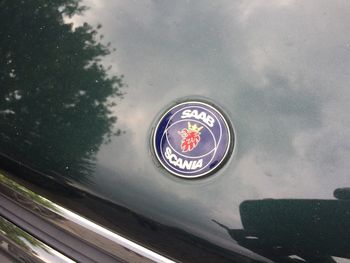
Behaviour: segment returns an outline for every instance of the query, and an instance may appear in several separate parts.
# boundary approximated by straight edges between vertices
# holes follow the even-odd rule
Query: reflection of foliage
[[[32,250],[28,243],[32,246],[37,247],[39,247],[47,251],[47,247],[41,242],[32,236],[22,230],[14,225],[10,223],[6,220],[4,218],[0,217],[0,230],[2,233],[2,235],[4,235],[10,239],[13,242],[22,248],[24,248],[28,250]]]
[[[122,79],[118,77],[109,77],[105,69],[100,62],[101,57],[109,54],[109,48],[96,41],[97,31],[87,24],[73,29],[72,25],[64,22],[64,16],[71,16],[82,13],[86,8],[79,4],[80,0],[54,0],[50,1],[40,0],[21,1],[3,0],[0,5],[0,71],[0,145],[1,151],[17,159],[27,162],[45,172],[54,175],[60,175],[77,180],[86,180],[94,165],[94,157],[101,144],[113,134],[112,129],[117,118],[111,116],[111,96],[121,96],[120,89],[123,85]]]
[[[24,196],[24,198],[37,203],[38,204],[55,211],[58,209],[52,202],[29,190],[24,187],[23,187],[12,180],[9,179],[5,176],[0,173],[0,183],[5,185],[16,192],[17,193]]]

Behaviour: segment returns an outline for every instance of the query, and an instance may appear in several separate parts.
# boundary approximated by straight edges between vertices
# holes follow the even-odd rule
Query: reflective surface
[[[15,225],[8,221],[2,217],[0,217],[0,243],[1,245],[0,250],[6,253],[10,256],[12,262],[35,262],[42,263],[46,262],[59,263],[72,263],[74,262],[57,251],[56,251],[22,230]]]
[[[173,174],[182,178],[193,179],[208,175],[221,167],[230,156],[234,143],[234,135],[233,131],[228,125],[228,120],[215,108],[206,102],[200,101],[186,101],[175,105],[165,112],[157,124],[152,135],[152,147],[159,162],[166,170]]]
[[[244,229],[230,229],[226,226],[219,223],[214,220],[217,224],[227,230],[231,237],[241,245],[269,258],[277,262],[292,262],[293,256],[297,256],[305,262],[336,262],[332,256],[338,256],[345,260],[350,258],[350,232],[348,231],[350,224],[350,214],[349,212],[350,200],[342,200],[280,199],[245,201],[240,206],[240,213]]]
[[[0,10],[1,56],[6,59],[1,61],[0,134],[0,150],[7,156],[2,162],[3,168],[12,171],[55,200],[157,249],[187,259],[199,258],[201,253],[186,256],[186,248],[194,246],[191,241],[185,242],[183,236],[195,237],[215,245],[210,251],[232,252],[252,256],[260,253],[231,236],[213,220],[231,229],[244,229],[239,208],[246,200],[277,199],[303,199],[332,200],[334,189],[350,187],[350,123],[348,118],[350,93],[350,40],[349,35],[350,3],[346,1],[313,1],[307,2],[289,1],[179,1],[173,2],[87,1],[81,2],[90,9],[71,15],[77,10],[76,1],[61,1],[43,4],[39,1],[28,1],[24,4],[11,1],[2,1]],[[157,118],[169,104],[181,97],[202,96],[215,102],[227,112],[234,125],[237,139],[233,158],[211,178],[189,182],[171,176],[158,167],[150,150],[150,137]],[[57,187],[59,183],[79,190],[79,194],[65,193]],[[138,220],[122,212],[122,207],[151,221]],[[16,161],[16,165],[7,163],[8,157]],[[349,213],[350,208],[346,202],[344,213]],[[144,229],[148,235],[139,235]]]
[[[113,262],[124,262],[147,263],[155,262],[166,263],[173,263],[173,261],[145,248],[86,219],[50,201],[18,184],[2,174],[0,174],[0,186],[1,198],[7,198],[23,207],[38,216],[46,222],[63,231],[67,232],[84,242],[89,243],[93,246],[104,251],[104,253],[108,253],[114,256]],[[15,227],[9,227],[5,219],[0,220],[0,229],[18,245],[27,249],[26,245],[21,243],[20,237],[23,236],[27,239],[32,240],[36,238],[29,239],[30,235],[19,230]],[[31,243],[40,247],[46,248],[47,246],[37,240]],[[69,240],[62,240],[62,236],[56,236],[55,238],[64,242],[69,246]],[[76,249],[82,250],[82,246],[74,248],[70,247],[71,250]],[[32,225],[38,225],[38,222],[27,222]],[[1,203],[0,208],[8,209]],[[105,262],[102,258],[97,258],[98,261]],[[89,260],[95,262],[95,258]],[[41,224],[42,229],[46,228]],[[1,221],[4,221],[3,225],[1,225]],[[84,261],[80,259],[79,262]],[[17,232],[22,234],[16,234]]]

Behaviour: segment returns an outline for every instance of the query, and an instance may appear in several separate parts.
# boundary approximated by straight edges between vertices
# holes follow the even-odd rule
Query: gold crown
[[[200,133],[200,132],[203,128],[203,126],[199,127],[198,128],[196,124],[192,125],[190,124],[192,123],[188,122],[188,130],[194,131],[195,132]]]

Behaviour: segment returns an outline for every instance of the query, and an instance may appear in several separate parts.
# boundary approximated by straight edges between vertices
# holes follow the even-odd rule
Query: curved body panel
[[[65,0],[45,2],[33,1],[1,1],[0,6],[0,93],[0,168],[10,174],[12,179],[50,200],[154,251],[180,261],[294,262],[296,256],[310,262],[330,262],[336,257],[349,258],[350,234],[348,230],[349,215],[350,125],[348,114],[350,110],[350,42],[349,35],[350,3],[346,1],[209,1],[143,2],[119,1]],[[190,180],[176,177],[161,167],[152,149],[152,135],[158,121],[170,105],[196,98],[208,100],[224,111],[235,132],[235,146],[231,156],[224,165],[211,176]]]

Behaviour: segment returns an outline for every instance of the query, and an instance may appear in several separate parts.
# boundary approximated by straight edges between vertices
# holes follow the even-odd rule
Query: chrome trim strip
[[[118,258],[128,262],[152,262],[173,263],[174,261],[148,249],[97,224],[71,211],[60,206],[41,196],[36,194],[15,182],[0,172],[0,194],[1,194],[21,205],[21,206],[47,221],[53,224],[60,229],[64,230],[84,241],[93,245]]]
[[[68,258],[59,252],[48,246],[7,220],[0,216],[0,249],[6,253],[11,257],[22,262],[41,262],[64,263],[71,263],[76,262]]]

